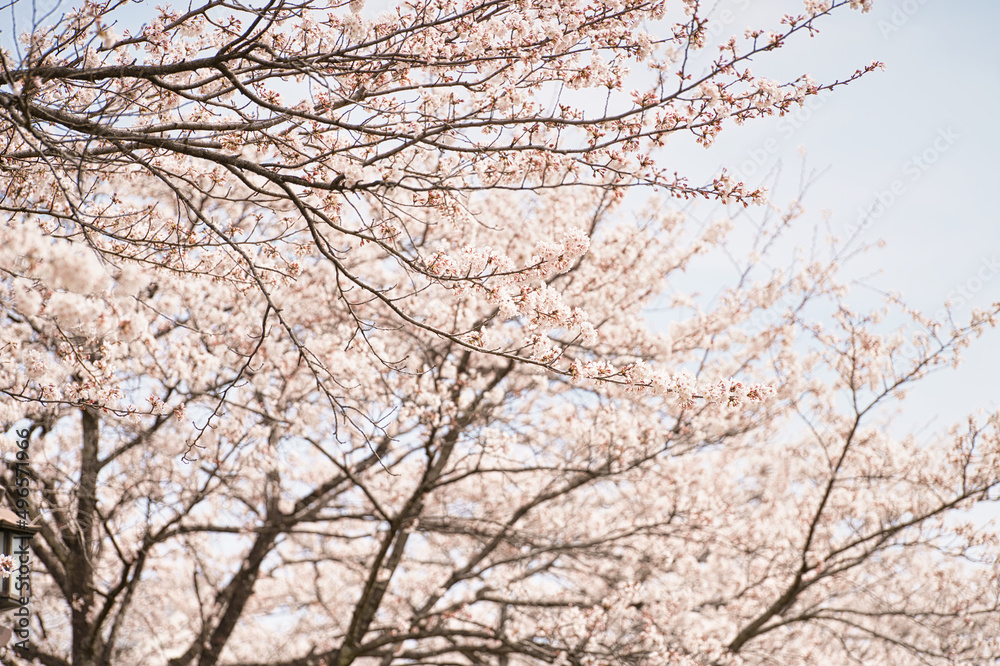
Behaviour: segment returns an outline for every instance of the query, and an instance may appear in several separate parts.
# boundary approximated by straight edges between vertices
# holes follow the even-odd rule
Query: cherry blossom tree
[[[35,525],[31,639],[0,662],[61,665],[634,664],[986,663],[1000,656],[996,534],[967,512],[998,497],[1000,442],[997,416],[978,416],[935,438],[896,437],[887,426],[896,400],[925,374],[953,363],[998,311],[975,312],[968,323],[934,322],[892,298],[876,312],[854,312],[838,271],[848,257],[838,242],[793,263],[781,251],[784,234],[802,221],[802,206],[779,209],[725,173],[699,186],[663,166],[661,145],[675,132],[709,145],[725,125],[782,113],[875,67],[829,82],[771,81],[749,71],[758,54],[794,44],[831,11],[868,8],[865,2],[810,2],[776,26],[711,45],[701,3],[451,2],[410,2],[372,18],[359,4],[272,3],[256,8],[229,2],[162,10],[140,28],[128,28],[130,3],[89,3],[33,31],[3,54],[0,287],[0,419],[8,427],[31,420],[31,515]],[[721,291],[706,298],[679,288],[686,270],[723,255],[737,268]],[[902,319],[916,332],[906,337],[889,324]]]
[[[4,58],[0,113],[4,140],[4,210],[83,244],[120,271],[144,265],[239,282],[265,297],[259,330],[277,325],[295,342],[300,329],[276,300],[276,284],[296,278],[310,261],[333,265],[332,296],[350,304],[358,338],[382,326],[424,329],[457,345],[563,373],[599,376],[602,368],[584,363],[572,368],[567,347],[591,337],[594,326],[586,309],[569,307],[555,289],[532,285],[568,268],[587,248],[587,224],[578,224],[502,250],[438,233],[441,220],[481,215],[474,204],[477,191],[540,192],[577,185],[602,189],[619,198],[629,186],[647,185],[681,198],[698,196],[747,203],[762,197],[723,172],[709,184],[695,185],[656,162],[652,154],[671,134],[691,134],[708,146],[724,125],[782,113],[844,82],[817,84],[805,75],[787,84],[753,75],[748,65],[754,57],[815,28],[816,21],[842,6],[866,7],[856,1],[810,4],[807,14],[786,16],[779,32],[752,31],[723,45],[714,59],[696,58],[708,32],[697,2],[688,2],[672,24],[664,3],[411,3],[366,21],[357,2],[342,7],[272,2],[261,8],[214,2],[182,12],[168,9],[133,34],[114,18],[131,3],[87,3],[48,28],[39,26]],[[437,321],[415,305],[421,289],[473,294],[491,309],[484,318],[458,322]],[[342,379],[303,344],[296,342],[303,362],[334,406],[341,402],[327,386]],[[54,284],[85,292],[98,288],[101,276],[69,266]],[[524,319],[519,333],[484,342],[494,317]],[[650,389],[687,398],[685,382],[668,372],[650,381]],[[371,244],[382,261],[347,261],[361,246]],[[372,298],[383,307],[358,311]],[[875,63],[847,77],[848,81],[876,67]]]

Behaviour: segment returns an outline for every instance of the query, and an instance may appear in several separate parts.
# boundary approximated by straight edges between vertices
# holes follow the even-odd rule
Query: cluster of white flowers
[[[830,10],[832,6],[832,0],[805,0],[805,4],[806,12],[811,16],[815,16]]]
[[[30,284],[23,280],[17,279],[14,283],[13,290],[14,302],[19,311],[27,316],[33,316],[38,314],[42,307],[43,299],[39,293],[31,288]]]
[[[715,81],[710,80],[701,84],[697,90],[697,94],[704,99],[707,104],[707,109],[712,110],[721,109],[724,105],[725,101],[721,85]]]
[[[655,395],[671,398],[685,408],[693,407],[698,400],[735,409],[746,404],[762,402],[775,394],[774,386],[759,383],[747,384],[732,378],[706,386],[700,384],[694,374],[687,370],[676,373],[669,373],[651,368],[644,362],[631,363],[619,369],[607,361],[584,362],[576,361],[571,366],[569,372],[576,380],[621,378],[630,391],[649,391]]]
[[[525,344],[533,349],[533,358],[554,358],[552,350],[543,341],[544,333],[562,328],[576,332],[585,343],[596,339],[596,330],[589,320],[585,311],[566,303],[562,291],[548,284],[546,280],[569,269],[590,248],[590,239],[581,229],[569,229],[557,242],[543,241],[536,243],[527,265],[519,269],[511,258],[488,247],[465,246],[456,253],[436,252],[427,263],[427,273],[461,293],[472,291],[485,296],[486,302],[496,308],[504,321],[524,316],[527,336]],[[485,333],[477,331],[467,339],[478,347],[485,346]]]
[[[763,110],[772,107],[775,103],[783,101],[787,97],[794,94],[783,89],[778,82],[769,79],[761,78],[756,80],[757,90],[753,102],[754,106],[759,110]]]
[[[709,403],[722,405],[732,408],[737,408],[747,403],[760,403],[775,394],[774,386],[758,384],[745,384],[732,378],[725,380],[721,380],[710,387],[704,392],[704,397]]]
[[[89,295],[101,293],[111,285],[111,278],[94,252],[84,249],[79,249],[71,243],[62,241],[54,242],[43,240],[37,230],[25,226],[12,232],[9,237],[11,242],[0,251],[0,258],[4,258],[12,265],[27,263],[29,269],[26,276],[39,280],[50,289],[60,289],[78,294]]]

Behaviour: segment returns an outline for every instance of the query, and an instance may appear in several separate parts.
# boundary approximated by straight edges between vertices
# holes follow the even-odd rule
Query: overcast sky
[[[995,116],[1000,108],[1000,3],[995,0],[875,0],[871,13],[843,11],[821,23],[821,34],[792,42],[772,60],[753,64],[753,72],[776,78],[808,72],[821,83],[844,77],[873,60],[885,62],[885,68],[821,98],[790,118],[750,123],[724,132],[711,150],[671,145],[679,165],[709,170],[725,165],[742,173],[750,184],[780,164],[783,172],[773,199],[778,203],[796,194],[804,147],[808,166],[822,172],[805,199],[808,227],[827,209],[834,230],[843,235],[860,226],[862,242],[886,241],[886,245],[846,267],[849,275],[859,278],[880,270],[881,274],[864,281],[877,288],[901,292],[907,302],[933,314],[950,298],[959,321],[967,319],[973,307],[985,307],[1000,299],[1000,230],[994,203],[1000,130]],[[982,337],[967,354],[965,366],[922,381],[907,399],[906,417],[942,427],[976,408],[1000,408],[1000,331]],[[733,18],[730,32],[740,32],[748,21],[771,26],[790,3],[769,0],[720,0],[713,15]],[[858,304],[866,303],[863,287],[850,296]]]

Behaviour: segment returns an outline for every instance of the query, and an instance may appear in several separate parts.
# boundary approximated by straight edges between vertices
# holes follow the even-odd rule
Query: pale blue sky
[[[883,238],[887,245],[848,266],[848,274],[857,278],[879,270],[883,273],[866,281],[881,289],[901,292],[909,303],[933,314],[963,287],[970,298],[954,312],[963,321],[972,310],[1000,300],[1000,266],[993,268],[993,258],[1000,260],[1000,226],[993,202],[1000,134],[996,116],[1000,103],[1000,43],[995,33],[1000,23],[1000,2],[985,0],[950,2],[943,0],[876,0],[870,14],[844,10],[822,23],[820,35],[791,42],[772,58],[753,63],[753,72],[775,78],[792,78],[806,71],[821,83],[846,76],[875,59],[885,63],[886,68],[843,87],[790,118],[750,123],[724,131],[711,151],[672,143],[669,150],[681,170],[708,173],[722,165],[751,172],[750,183],[781,163],[783,175],[773,197],[778,204],[796,194],[801,161],[799,146],[807,149],[807,165],[823,172],[804,200],[809,213],[803,223],[810,228],[824,209],[832,212],[832,229],[843,235],[859,224],[859,216],[881,197],[888,202],[895,183],[894,200],[885,208],[874,208],[859,240],[870,243]],[[942,427],[977,407],[1000,408],[997,376],[1000,371],[1000,334],[992,330],[966,353],[967,362],[957,371],[947,371],[921,382],[908,398],[904,419]],[[729,26],[737,33],[752,19],[755,25],[771,25],[791,4],[777,0],[756,1]],[[719,0],[716,17],[728,8],[737,13],[747,0]],[[859,288],[849,300],[857,304],[872,303]]]

